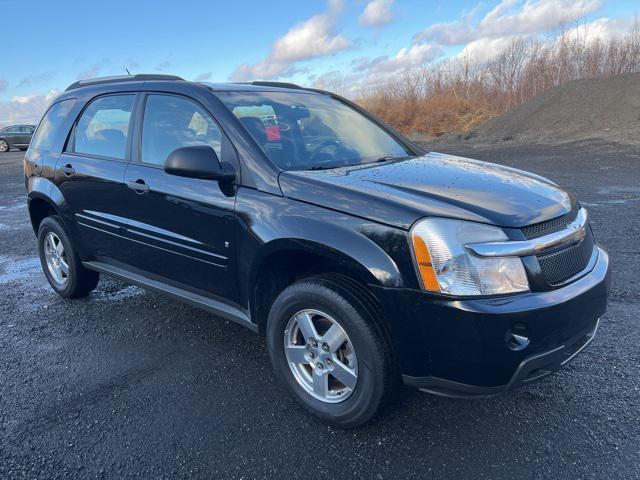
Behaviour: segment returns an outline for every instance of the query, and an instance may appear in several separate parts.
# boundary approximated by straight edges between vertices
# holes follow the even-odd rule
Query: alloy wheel
[[[308,393],[319,400],[328,403],[338,403],[347,399],[353,392],[357,383],[358,373],[357,360],[353,345],[342,326],[328,314],[317,310],[305,309],[297,313],[290,318],[284,333],[284,345],[287,361],[297,383]]]
[[[44,241],[44,254],[48,270],[55,282],[62,286],[67,284],[69,277],[69,267],[63,243],[57,235],[53,232],[48,232]]]

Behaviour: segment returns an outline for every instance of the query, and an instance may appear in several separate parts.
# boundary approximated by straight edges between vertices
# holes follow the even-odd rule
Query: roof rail
[[[296,84],[284,82],[270,81],[252,81],[251,85],[259,86],[274,87],[294,89],[304,89],[304,88]]]
[[[93,79],[80,80],[70,85],[65,91],[67,91],[83,87],[93,85],[116,82],[137,81],[167,80],[178,81],[184,81],[184,79],[178,76],[173,75],[153,74],[138,74],[134,75],[128,75],[104,77],[93,78]]]

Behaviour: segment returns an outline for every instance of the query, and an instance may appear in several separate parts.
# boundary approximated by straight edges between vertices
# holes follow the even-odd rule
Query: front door
[[[228,142],[218,125],[204,108],[193,100],[184,97],[166,94],[149,94],[145,101],[143,119],[138,123],[142,129],[137,150],[138,161],[128,165],[125,177],[125,194],[129,220],[127,233],[133,245],[129,262],[139,269],[226,300],[234,300],[236,289],[233,273],[234,265],[232,261],[234,222],[235,187],[214,181],[179,177],[165,173],[163,167],[166,159],[172,151],[183,146],[204,144],[212,147],[223,162],[228,148],[222,148],[223,142]]]
[[[114,260],[123,261],[129,246],[125,237],[126,217],[124,198],[124,177],[128,155],[132,113],[136,99],[135,94],[101,96],[89,103],[76,123],[66,149],[58,159],[56,166],[55,180],[65,199],[64,214],[71,227],[76,229],[85,257],[110,262]]]
[[[29,145],[33,132],[33,127],[27,126],[24,126],[20,127],[20,144],[25,147]]]

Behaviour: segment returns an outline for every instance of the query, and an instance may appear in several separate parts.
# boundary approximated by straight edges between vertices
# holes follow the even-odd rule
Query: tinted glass
[[[326,95],[303,92],[217,92],[216,94],[235,115],[274,163],[285,170],[296,169],[326,168],[367,163],[390,158],[403,158],[410,154],[403,146],[382,128],[357,111],[343,103]]]
[[[130,122],[135,96],[131,95],[104,96],[95,100],[86,108],[77,124],[74,151],[78,153],[120,159],[124,159],[125,155]]]
[[[221,153],[221,133],[219,127],[205,110],[194,102],[181,97],[164,95],[149,95],[147,99],[145,109],[142,138],[142,162],[157,165],[163,165],[171,152],[180,147],[196,145],[210,145],[215,151],[220,159]]]
[[[43,150],[49,150],[55,148],[56,144],[60,145],[59,149],[66,138],[67,133],[66,128],[67,122],[65,122],[69,113],[75,104],[75,99],[69,99],[53,104],[49,109],[42,119],[38,127],[31,143],[31,148]]]

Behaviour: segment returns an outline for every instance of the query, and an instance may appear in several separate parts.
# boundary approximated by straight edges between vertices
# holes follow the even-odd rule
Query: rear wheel
[[[389,347],[375,316],[358,295],[347,285],[334,278],[314,277],[297,282],[287,288],[277,297],[270,311],[267,329],[267,338],[269,353],[276,375],[307,411],[324,420],[342,427],[354,427],[362,424],[372,418],[391,393],[394,373]]]
[[[8,152],[10,149],[10,147],[7,141],[5,140],[0,140],[0,153]]]
[[[53,289],[61,296],[67,298],[75,298],[88,295],[97,285],[99,278],[98,273],[84,268],[58,216],[46,217],[41,223],[38,232],[38,248],[41,264],[46,277]]]

